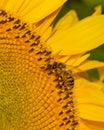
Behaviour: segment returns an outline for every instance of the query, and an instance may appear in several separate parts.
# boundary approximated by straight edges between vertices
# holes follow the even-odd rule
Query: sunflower
[[[104,42],[104,29],[102,28],[104,25],[104,16],[99,14],[98,9],[94,15],[79,21],[75,11],[72,10],[61,19],[54,28],[50,25],[59,12],[62,6],[65,2],[65,0],[54,0],[51,2],[47,0],[41,1],[43,0],[21,0],[17,2],[13,0],[2,0],[0,3],[0,130],[68,130],[96,130],[100,129],[99,124],[103,130],[104,126],[104,119],[103,115],[104,111],[104,94],[96,87],[95,83],[92,83],[79,75],[79,73],[83,72],[89,69],[100,67],[104,66],[104,63],[97,61],[85,61],[90,55],[85,53],[90,50],[96,48]]]

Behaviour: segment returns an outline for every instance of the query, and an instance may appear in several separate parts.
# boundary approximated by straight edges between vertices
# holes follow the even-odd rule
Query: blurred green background
[[[61,15],[65,15],[64,14],[68,12],[66,11],[69,11],[71,9],[75,9],[78,15],[79,19],[81,19],[87,16],[92,14],[94,11],[94,7],[98,5],[102,5],[103,13],[104,11],[104,0],[67,0],[67,2],[65,4],[63,9],[62,10]]]
[[[91,15],[94,11],[95,6],[100,5],[102,5],[102,13],[104,13],[104,0],[67,0],[67,1],[64,5],[61,11],[58,16],[58,18],[60,18],[64,15],[69,11],[72,9],[76,10],[77,14],[80,20],[81,19],[82,19],[87,16]],[[101,46],[95,49],[90,51],[91,56],[88,58],[91,59],[102,61],[104,62],[104,45]],[[97,79],[99,78],[98,73],[96,69],[94,69],[89,71],[88,72],[90,77],[93,78],[97,78]],[[57,18],[56,22],[58,20]]]

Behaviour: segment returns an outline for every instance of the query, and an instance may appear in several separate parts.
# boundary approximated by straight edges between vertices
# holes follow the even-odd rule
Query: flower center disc
[[[41,37],[34,33],[30,30],[28,25],[20,20],[6,13],[5,11],[1,10],[0,13],[0,129],[3,130],[59,130],[75,130],[78,124],[73,96],[73,91],[74,81],[72,73],[67,69],[63,63],[56,62],[52,56],[51,51],[47,49],[41,41]]]

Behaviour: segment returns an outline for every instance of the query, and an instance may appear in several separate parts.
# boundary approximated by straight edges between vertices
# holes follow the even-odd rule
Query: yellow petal
[[[69,58],[68,62],[67,60],[67,65],[69,65],[74,66],[72,67],[78,66],[87,59],[90,55],[91,54],[84,54],[86,55],[81,55],[71,56],[71,58]]]
[[[61,30],[57,30],[54,34],[47,42],[53,48],[54,52],[56,52],[60,50],[62,54],[66,55],[70,55],[79,53],[83,53],[88,51],[97,47],[103,43],[104,43],[104,27],[103,29],[104,23],[104,15],[97,15],[99,16],[94,16],[88,17],[82,20],[70,28],[63,31]]]
[[[0,8],[1,6],[3,10],[4,9],[12,14],[14,14],[18,16],[19,17],[23,17],[21,18],[30,23],[37,22],[41,20],[56,10],[63,5],[66,1],[67,0],[54,0],[50,2],[51,1],[46,0],[42,1],[44,0],[34,0],[36,1],[32,0],[31,1],[29,0],[19,0],[18,2],[14,0],[3,0],[0,5]]]
[[[23,12],[27,12],[32,10],[34,7],[38,6],[38,4],[39,4],[43,1],[41,0],[34,0],[36,1],[32,0],[31,1],[29,0],[19,0],[18,2],[14,0],[8,0],[7,4],[6,1],[6,0],[5,1],[6,6],[5,4],[3,8],[5,9],[5,10],[10,12],[11,13],[23,14]]]
[[[104,115],[103,117],[104,113],[104,93],[98,89],[97,84],[90,82],[89,81],[82,78],[75,80],[75,85],[76,87],[75,92],[78,103],[78,104],[80,115],[81,118],[90,120],[99,121],[104,121]]]
[[[73,10],[69,11],[65,16],[63,16],[57,24],[55,28],[55,30],[64,30],[74,25],[78,22],[78,18],[76,12]]]
[[[14,14],[15,12],[15,15],[23,4],[24,4],[25,0],[19,0],[18,2],[14,0],[8,0],[6,4],[6,1],[5,4],[3,8],[4,9],[8,12],[13,13]],[[26,1],[27,1],[28,0],[26,0]]]
[[[52,33],[52,27],[50,26],[52,22],[57,15],[60,10],[60,8],[58,9],[48,16],[40,21],[36,23],[33,23],[34,32],[37,32],[37,34],[41,35],[41,38],[43,42],[47,40],[48,38]]]
[[[73,73],[78,73],[86,71],[91,69],[103,67],[104,66],[104,62],[97,61],[91,60],[92,61],[88,60],[84,62],[84,60],[86,60],[88,58],[89,54],[87,55],[85,55],[81,57],[82,56],[78,57],[73,57],[73,56],[68,59],[68,62],[66,62],[67,66],[67,68],[73,70]]]
[[[51,34],[52,30],[51,26],[50,28],[49,26],[46,31],[42,34],[41,38],[43,42],[49,38]],[[40,35],[42,33],[41,31]]]
[[[3,9],[6,5],[8,1],[9,0],[3,0],[1,1],[0,2],[0,9]]]
[[[84,103],[86,104],[79,104],[79,108],[80,116],[81,118],[95,121],[100,121],[104,122],[104,105],[103,107],[92,104],[88,104]]]
[[[75,82],[76,89],[75,90],[76,96],[77,94],[78,101],[80,104],[85,103],[96,104],[104,106],[104,93],[101,91],[100,90],[98,87],[98,84],[97,84],[93,82],[89,82],[89,81],[82,78],[78,78],[80,79],[76,79]]]
[[[64,30],[68,28],[78,22],[78,18],[76,12],[73,10],[72,10],[63,17],[62,18],[55,27],[53,31],[52,32],[52,28],[50,28],[51,32],[50,31],[49,36],[53,34],[54,32],[55,31],[59,29],[63,29]],[[43,32],[45,31],[43,30],[46,30],[45,34],[46,34],[47,34],[47,30],[46,31],[47,28],[47,26],[48,28],[50,24],[54,19],[58,13],[60,9],[60,8],[53,13],[44,19],[44,22],[41,23],[43,24],[34,30],[40,33],[38,34],[42,34],[42,38],[43,36],[44,38],[43,41],[44,39],[47,40],[47,36],[46,35],[45,36]],[[46,36],[46,39],[45,37]]]
[[[98,89],[100,89],[104,94],[104,83],[103,82],[99,80],[98,80],[93,81],[97,84],[98,84]]]
[[[22,12],[20,15],[21,16],[27,21],[31,23],[40,21],[40,20],[44,18],[56,10],[64,4],[66,0],[56,0],[58,1],[54,0],[53,1],[45,0],[43,1],[41,0],[41,2],[39,2],[38,6],[34,7],[33,6],[33,5],[31,5],[23,11]],[[33,4],[35,3],[34,0],[33,0]],[[30,7],[32,6],[32,8]]]
[[[32,0],[31,1],[29,0],[25,0],[23,4],[19,10],[18,10],[17,14],[22,16],[28,13],[41,4],[42,4],[43,1],[41,0],[34,0],[36,1]],[[35,14],[36,14],[36,13],[35,12]]]
[[[91,61],[89,60],[87,61],[78,67],[80,73],[80,71],[85,71],[91,69],[102,67],[104,66],[104,62],[103,62],[92,60]]]
[[[94,11],[93,16],[96,15],[100,15],[102,12],[102,7],[103,6],[99,5],[95,7],[95,13]]]
[[[45,32],[46,30],[50,25],[54,19],[57,15],[60,10],[60,8],[58,9],[48,16],[43,19],[37,23],[32,23],[35,25],[33,26],[37,26],[36,27],[34,31],[38,33],[39,31],[39,34],[43,34],[44,30]]]
[[[73,66],[78,66],[79,65],[87,59],[90,55],[91,54],[88,54],[84,55],[77,60],[74,64]]]
[[[96,121],[86,120],[82,119],[81,122],[82,120],[83,125],[87,127],[87,129],[79,129],[82,130],[104,130],[104,122],[100,122]]]
[[[69,56],[69,58],[66,63],[67,63],[67,65],[71,66],[69,65],[73,66],[73,64],[83,55],[81,54],[77,54],[79,55],[75,55]]]
[[[90,130],[92,129],[88,128],[88,126],[82,121],[85,120],[80,118],[79,123],[79,130]]]

